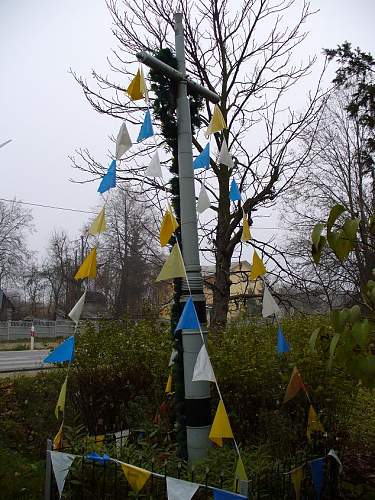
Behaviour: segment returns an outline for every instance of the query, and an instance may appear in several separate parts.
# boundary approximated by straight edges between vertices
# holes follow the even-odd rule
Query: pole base
[[[188,460],[190,464],[206,457],[209,449],[212,447],[208,438],[210,432],[211,426],[199,427],[192,427],[186,426],[187,438],[187,442]]]

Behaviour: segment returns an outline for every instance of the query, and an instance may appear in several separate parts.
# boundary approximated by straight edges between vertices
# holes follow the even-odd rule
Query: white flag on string
[[[79,320],[82,313],[85,302],[86,294],[86,289],[85,291],[68,315],[76,324],[77,325]]]
[[[174,363],[177,357],[178,353],[179,352],[175,349],[173,349],[171,353],[171,354],[168,366],[171,367]]]
[[[126,122],[124,121],[121,126],[117,137],[116,144],[116,159],[119,160],[132,146],[132,142],[130,138],[129,133],[126,126]]]
[[[203,344],[197,357],[196,363],[194,368],[192,381],[210,381],[215,382],[215,375],[205,345]]]
[[[198,199],[197,206],[197,212],[199,213],[203,213],[206,209],[210,208],[211,204],[206,190],[203,184],[202,183]]]
[[[76,455],[59,452],[55,451],[51,451],[51,460],[54,473],[59,493],[60,499],[64,488],[65,480],[70,468],[72,463],[75,459]]]
[[[218,165],[223,164],[231,168],[234,166],[232,157],[229,152],[228,150],[227,143],[225,138],[223,138],[223,139],[218,159]]]
[[[342,473],[343,469],[342,463],[339,458],[334,449],[330,449],[329,453],[328,451],[328,456],[332,456],[337,462],[339,465],[339,472]]]
[[[166,478],[168,500],[191,500],[191,499],[199,488],[198,484],[190,482],[169,477]]]
[[[163,176],[160,163],[160,159],[159,156],[158,151],[156,151],[152,158],[152,159],[145,172],[145,175],[149,177],[158,177],[162,178]]]
[[[274,314],[276,315],[280,315],[281,311],[279,307],[270,292],[266,284],[264,283],[263,303],[262,312],[262,316],[265,318]]]

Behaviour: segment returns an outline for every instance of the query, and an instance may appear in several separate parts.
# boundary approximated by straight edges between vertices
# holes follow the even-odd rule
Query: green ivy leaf
[[[333,206],[330,212],[327,222],[327,233],[331,232],[331,230],[338,217],[344,212],[346,211],[345,207],[342,205],[338,204],[334,206]]]
[[[338,333],[336,333],[333,337],[331,341],[330,348],[330,354],[328,364],[328,369],[331,370],[334,356],[336,350],[337,344],[340,338],[340,334]]]
[[[349,240],[350,242],[354,244],[357,240],[356,235],[359,227],[360,221],[359,217],[354,219],[350,219],[346,220],[343,226],[343,231],[345,235]]]
[[[315,352],[316,350],[315,346],[316,344],[317,339],[322,329],[322,327],[318,327],[320,328],[315,329],[312,333],[309,340],[309,346],[312,352]]]
[[[355,339],[357,344],[363,347],[368,343],[368,336],[370,328],[369,322],[366,318],[365,320],[356,322],[353,326],[352,329],[352,334]]]
[[[321,238],[321,234],[324,228],[324,224],[322,223],[317,223],[314,227],[311,236],[311,238],[313,245],[318,252],[320,240]]]

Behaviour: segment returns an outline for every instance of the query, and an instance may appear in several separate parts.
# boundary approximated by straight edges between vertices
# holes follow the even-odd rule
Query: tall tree
[[[309,2],[297,0],[245,0],[236,8],[227,0],[199,0],[193,3],[182,0],[129,0],[120,3],[115,0],[108,0],[107,4],[114,21],[113,32],[119,44],[110,65],[115,75],[121,75],[121,85],[93,71],[93,78],[98,87],[92,87],[82,78],[76,77],[91,105],[99,112],[126,119],[131,123],[140,123],[140,108],[123,96],[123,91],[130,72],[126,62],[140,49],[156,53],[163,48],[173,49],[173,12],[182,11],[185,25],[187,72],[193,78],[220,95],[220,107],[228,127],[223,134],[215,134],[214,141],[220,150],[224,137],[234,158],[233,166],[221,165],[211,158],[211,169],[205,174],[197,174],[196,179],[198,183],[204,182],[213,199],[210,215],[201,225],[202,245],[208,260],[212,257],[216,264],[216,274],[213,295],[212,326],[219,328],[226,324],[230,291],[230,267],[232,257],[241,240],[241,223],[243,212],[250,215],[257,210],[272,206],[276,198],[289,187],[299,169],[307,160],[310,144],[298,149],[297,144],[307,128],[316,122],[322,102],[322,94],[319,86],[307,96],[304,111],[298,112],[289,106],[287,99],[311,69],[315,59],[297,65],[293,60],[293,53],[308,35],[303,28],[311,14]],[[132,149],[118,167],[121,177],[141,186],[152,200],[155,196],[155,189],[163,192],[164,187],[153,180],[144,178],[145,156],[154,146]],[[95,160],[88,151],[79,150],[79,159],[72,159],[78,168],[98,177],[107,168]],[[243,196],[241,202],[231,203],[229,197],[230,182],[234,177]],[[213,112],[209,104],[205,101],[201,115],[202,129],[207,126]],[[201,153],[206,141],[201,132],[193,138],[193,146]],[[253,240],[253,247],[264,248],[264,242]],[[163,145],[163,136],[158,143]]]

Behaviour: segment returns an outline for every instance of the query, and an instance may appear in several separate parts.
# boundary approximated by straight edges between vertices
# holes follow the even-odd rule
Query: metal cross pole
[[[206,323],[206,311],[199,255],[194,179],[192,145],[192,137],[189,100],[187,96],[187,86],[215,104],[221,99],[218,95],[186,77],[184,39],[184,33],[181,13],[175,13],[174,18],[176,56],[178,63],[178,71],[143,51],[136,56],[139,60],[156,71],[167,75],[178,83],[177,109],[178,145],[178,155],[181,229],[182,249],[188,280],[183,280],[181,308],[189,297],[191,292],[203,333],[207,336]],[[210,445],[208,437],[211,425],[210,402],[210,385],[207,381],[192,382],[193,372],[197,356],[202,346],[202,340],[199,330],[182,330],[183,351],[187,441],[188,459],[192,462],[206,456]]]

